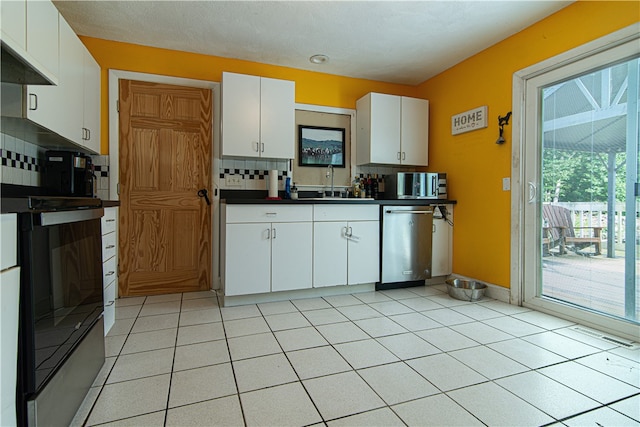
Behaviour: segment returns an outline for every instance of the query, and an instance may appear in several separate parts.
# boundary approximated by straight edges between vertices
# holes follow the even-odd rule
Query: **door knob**
[[[204,197],[207,204],[207,205],[211,205],[210,200],[208,196],[208,192],[207,189],[202,189],[198,191],[197,194],[200,197]]]

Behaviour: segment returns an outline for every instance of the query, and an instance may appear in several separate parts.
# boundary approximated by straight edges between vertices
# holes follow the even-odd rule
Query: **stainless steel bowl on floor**
[[[473,302],[482,299],[488,285],[475,281],[459,279],[448,279],[446,281],[448,293],[453,298],[460,300]]]

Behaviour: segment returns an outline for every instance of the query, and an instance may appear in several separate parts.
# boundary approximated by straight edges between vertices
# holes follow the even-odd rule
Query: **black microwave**
[[[42,186],[46,187],[51,195],[60,196],[85,197],[94,197],[94,169],[91,157],[82,153],[69,151],[50,151],[46,152],[45,163]]]

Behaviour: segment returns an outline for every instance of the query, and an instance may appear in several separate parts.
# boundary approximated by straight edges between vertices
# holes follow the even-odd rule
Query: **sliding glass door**
[[[640,322],[640,274],[639,249],[640,223],[638,216],[640,205],[638,177],[640,144],[638,120],[639,76],[640,62],[636,40],[527,79],[525,86],[525,105],[523,166],[527,197],[522,201],[524,214],[523,260],[524,284],[523,303],[560,313],[630,335]]]

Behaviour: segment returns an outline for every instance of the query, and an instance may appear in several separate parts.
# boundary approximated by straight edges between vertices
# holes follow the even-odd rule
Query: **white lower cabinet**
[[[313,287],[332,286],[342,284],[347,284],[347,241],[344,236],[346,232],[347,222],[316,222],[314,225],[314,249],[313,272]]]
[[[271,242],[271,258],[272,262],[271,277],[271,291],[281,291],[312,288],[312,253],[313,231],[312,222],[303,222],[299,223],[272,223]]]
[[[358,206],[344,205],[315,205],[314,210],[314,244],[313,267],[313,287],[319,287],[379,282],[379,205]]]
[[[354,221],[352,222],[314,222],[314,255],[313,286],[318,287],[367,283],[373,283],[379,281],[379,221]]]
[[[226,224],[226,243],[225,254],[226,258],[224,279],[225,285],[225,295],[240,295],[269,292],[271,279],[270,275],[271,265],[271,243],[268,237],[270,224]]]
[[[312,248],[313,234],[311,206],[281,206],[275,207],[267,205],[234,205],[225,207],[225,217],[223,279],[226,296],[234,296],[300,289],[312,288]]]
[[[379,221],[363,221],[359,222],[348,222],[350,236],[348,240],[348,269],[347,284],[351,285],[365,283],[374,283],[380,280],[379,271]]]
[[[117,244],[117,231],[118,207],[110,207],[104,209],[104,214],[101,225],[102,231],[103,276],[103,293],[104,309],[103,313],[104,321],[104,335],[106,336],[114,324],[115,320],[115,301],[117,297],[118,289],[118,267]]]
[[[452,241],[453,227],[451,224],[453,221],[453,205],[446,205],[446,219],[437,207],[434,212],[432,243],[432,277],[445,276],[452,274]]]

